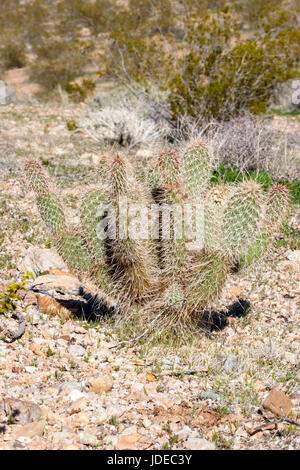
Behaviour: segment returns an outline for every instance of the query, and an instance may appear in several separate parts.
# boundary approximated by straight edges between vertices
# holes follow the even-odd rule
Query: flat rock
[[[86,355],[86,350],[82,346],[76,345],[71,345],[68,350],[70,355],[78,357],[82,357]]]
[[[54,274],[51,274],[39,276],[34,282],[33,287],[41,291],[47,291],[52,290],[66,294],[73,295],[78,295],[80,290],[81,284],[79,280],[74,276],[70,274],[67,273],[58,275]]]
[[[152,440],[147,437],[137,433],[132,433],[134,434],[125,435],[121,436],[118,440],[115,446],[115,450],[143,450],[149,448],[152,444]]]
[[[105,374],[101,374],[101,375],[94,377],[88,378],[86,381],[86,387],[88,388],[89,392],[93,392],[99,394],[105,394],[109,392],[112,389],[113,385],[113,381],[111,375]]]
[[[37,405],[31,402],[10,398],[4,398],[0,404],[0,410],[4,412],[12,424],[20,424],[24,425],[31,422],[37,421],[42,418],[42,413],[41,408]]]
[[[216,447],[214,443],[202,438],[189,438],[184,444],[184,448],[191,450],[216,450]]]
[[[65,383],[61,383],[58,387],[58,391],[61,395],[61,393],[68,394],[73,391],[76,390],[80,392],[82,391],[82,383],[80,382],[63,382]]]
[[[35,422],[29,423],[23,426],[14,432],[12,438],[13,439],[17,440],[21,438],[21,437],[29,439],[32,439],[36,437],[42,437],[44,432],[45,425],[45,421],[38,421],[40,422]]]
[[[292,403],[291,398],[281,391],[277,389],[270,390],[271,391],[263,402],[261,410],[263,414],[270,413],[279,417],[282,417],[282,413],[281,406],[286,417],[291,413]]]
[[[33,273],[38,276],[40,273],[44,273],[53,269],[58,269],[62,271],[68,271],[67,267],[63,260],[55,250],[51,249],[46,249],[35,247],[30,247],[27,251],[25,257],[22,261],[20,265],[20,269],[24,272],[28,271]]]
[[[98,441],[97,437],[92,434],[85,432],[80,432],[78,435],[79,442],[84,445],[90,446],[94,446],[96,445]]]

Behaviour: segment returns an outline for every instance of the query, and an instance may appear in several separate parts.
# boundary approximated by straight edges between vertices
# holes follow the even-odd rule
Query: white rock
[[[216,448],[215,444],[205,439],[199,438],[190,438],[184,443],[184,447],[187,449],[192,450],[215,450]]]
[[[115,406],[111,405],[106,408],[107,416],[110,417],[114,417],[118,418],[122,416],[126,410],[126,408],[118,406]]]
[[[82,346],[72,345],[69,348],[69,354],[70,354],[77,357],[81,357],[86,355],[86,351]]]
[[[27,366],[26,368],[25,366],[25,371],[31,374],[35,373],[37,369],[36,367],[32,366]]]
[[[84,445],[94,446],[96,445],[98,441],[96,437],[96,436],[93,435],[89,433],[84,432],[80,432],[78,435],[79,439],[79,442]]]
[[[58,388],[59,393],[63,393],[67,394],[74,390],[80,391],[81,393],[82,389],[82,383],[78,382],[63,382],[65,383],[61,383]]]
[[[131,386],[131,393],[132,397],[138,400],[144,400],[147,398],[145,392],[145,385],[141,383],[133,383]]]
[[[150,427],[152,423],[149,419],[144,419],[143,421],[143,425],[146,429]]]
[[[294,262],[298,264],[299,263],[300,265],[300,250],[295,250],[288,254],[287,259]]]
[[[188,427],[190,426],[184,426],[183,428],[176,432],[180,440],[185,440],[193,436],[194,432],[193,430]]]
[[[69,393],[68,398],[71,402],[75,402],[80,399],[86,397],[86,394],[81,392],[78,390],[73,390]]]
[[[68,271],[68,269],[62,258],[58,254],[55,250],[51,249],[44,249],[36,247],[30,247],[20,265],[20,269],[24,272],[29,271],[36,275],[40,273],[48,271],[52,269],[58,269],[62,271]]]

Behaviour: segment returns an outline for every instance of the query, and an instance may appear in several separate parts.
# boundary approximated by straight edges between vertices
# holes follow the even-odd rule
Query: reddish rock
[[[281,391],[277,389],[273,389],[268,395],[264,401],[262,406],[262,410],[263,414],[265,411],[270,412],[278,417],[282,417],[282,412],[281,407],[286,417],[289,415],[291,411],[292,403],[290,397]]]
[[[115,446],[115,450],[144,450],[148,448],[153,444],[150,438],[145,436],[143,436],[137,433],[132,433],[134,434],[125,435],[120,437]]]

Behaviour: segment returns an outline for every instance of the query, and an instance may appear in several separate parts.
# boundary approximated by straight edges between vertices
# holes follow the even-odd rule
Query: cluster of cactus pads
[[[57,192],[39,163],[34,160],[28,160],[25,167],[26,176],[36,196],[36,202],[41,218],[51,234],[58,251],[73,272],[90,280],[113,299],[118,310],[127,320],[134,311],[135,317],[143,318],[146,327],[148,322],[178,331],[178,327],[186,328],[196,324],[204,310],[220,295],[228,273],[234,266],[247,265],[258,259],[271,243],[275,231],[279,229],[289,210],[289,191],[281,185],[275,185],[266,193],[257,182],[247,180],[238,184],[211,186],[212,161],[205,145],[196,142],[179,151],[165,150],[156,157],[142,177],[136,175],[132,165],[127,157],[119,155],[107,159],[107,181],[100,181],[82,195],[80,206],[80,227],[73,227],[66,221],[64,207],[56,196]],[[132,222],[132,213],[128,208],[137,203],[147,208],[157,209],[155,218],[147,216],[146,221],[157,236],[135,237],[129,230],[126,236],[121,235],[121,229],[127,228]],[[107,238],[100,237],[97,228],[105,217],[99,208],[104,206],[115,207],[116,228],[107,230]],[[126,203],[125,212],[120,210],[120,200]],[[191,237],[191,233],[199,235],[196,244]],[[169,208],[169,218],[161,216]],[[169,231],[169,238],[164,235],[166,227]],[[188,220],[184,215],[188,209],[190,213]]]

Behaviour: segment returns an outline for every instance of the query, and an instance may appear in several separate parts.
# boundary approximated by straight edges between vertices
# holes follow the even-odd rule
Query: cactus
[[[191,269],[190,274],[190,280],[187,294],[189,303],[192,309],[197,311],[202,310],[207,306],[209,302],[217,298],[221,291],[225,282],[228,269],[228,266],[225,259],[219,254],[221,253],[205,253],[196,259],[194,264]]]
[[[287,219],[290,205],[290,194],[286,187],[279,185],[275,185],[271,187],[266,196],[264,211],[264,223],[256,239],[250,243],[241,258],[241,267],[245,267],[250,266],[253,262],[263,258],[270,250],[272,243],[274,237],[280,228],[283,222]]]
[[[229,259],[235,262],[240,260],[241,256],[246,252],[248,247],[253,243],[260,234],[263,217],[263,206],[264,204],[262,191],[260,185],[252,181],[246,181],[232,188],[231,194],[228,197],[224,209],[223,232],[223,249]]]
[[[211,158],[204,144],[196,143],[180,153],[169,150],[162,152],[148,171],[148,177],[144,178],[148,185],[138,180],[128,158],[121,155],[107,159],[107,188],[103,189],[101,181],[85,194],[81,201],[80,228],[73,230],[65,218],[63,208],[47,175],[38,163],[31,160],[27,162],[25,169],[31,188],[35,191],[38,210],[43,221],[53,236],[56,247],[71,268],[83,276],[87,276],[114,299],[118,311],[123,313],[128,322],[132,313],[136,322],[137,312],[142,321],[177,332],[179,327],[185,328],[195,324],[195,319],[220,295],[230,268],[237,263],[248,264],[259,258],[272,239],[271,233],[274,227],[278,229],[288,213],[289,203],[289,192],[283,187],[278,185],[271,188],[267,194],[263,193],[261,186],[254,181],[247,181],[234,185],[221,185],[210,189]],[[136,237],[130,230],[134,217],[129,209],[134,204],[141,204],[149,209],[153,206],[159,209],[171,210],[169,225],[170,238],[164,238],[166,220],[161,215],[154,220],[157,236],[154,240]],[[103,241],[96,228],[104,215],[97,211],[103,204],[115,209],[116,230],[108,231],[109,237]],[[199,206],[203,209],[204,219],[197,227],[197,236],[202,234],[202,244],[193,246],[186,229],[197,226],[198,214],[193,212],[189,222],[180,219],[185,213],[187,202],[192,210]],[[148,215],[144,222],[149,228],[151,224]],[[183,233],[176,236],[176,229],[182,229]],[[126,205],[121,209],[121,203]]]
[[[183,176],[186,198],[193,200],[199,200],[203,195],[208,187],[211,171],[211,159],[208,150],[204,144],[200,142],[196,142],[196,143],[188,147],[183,156]]]

